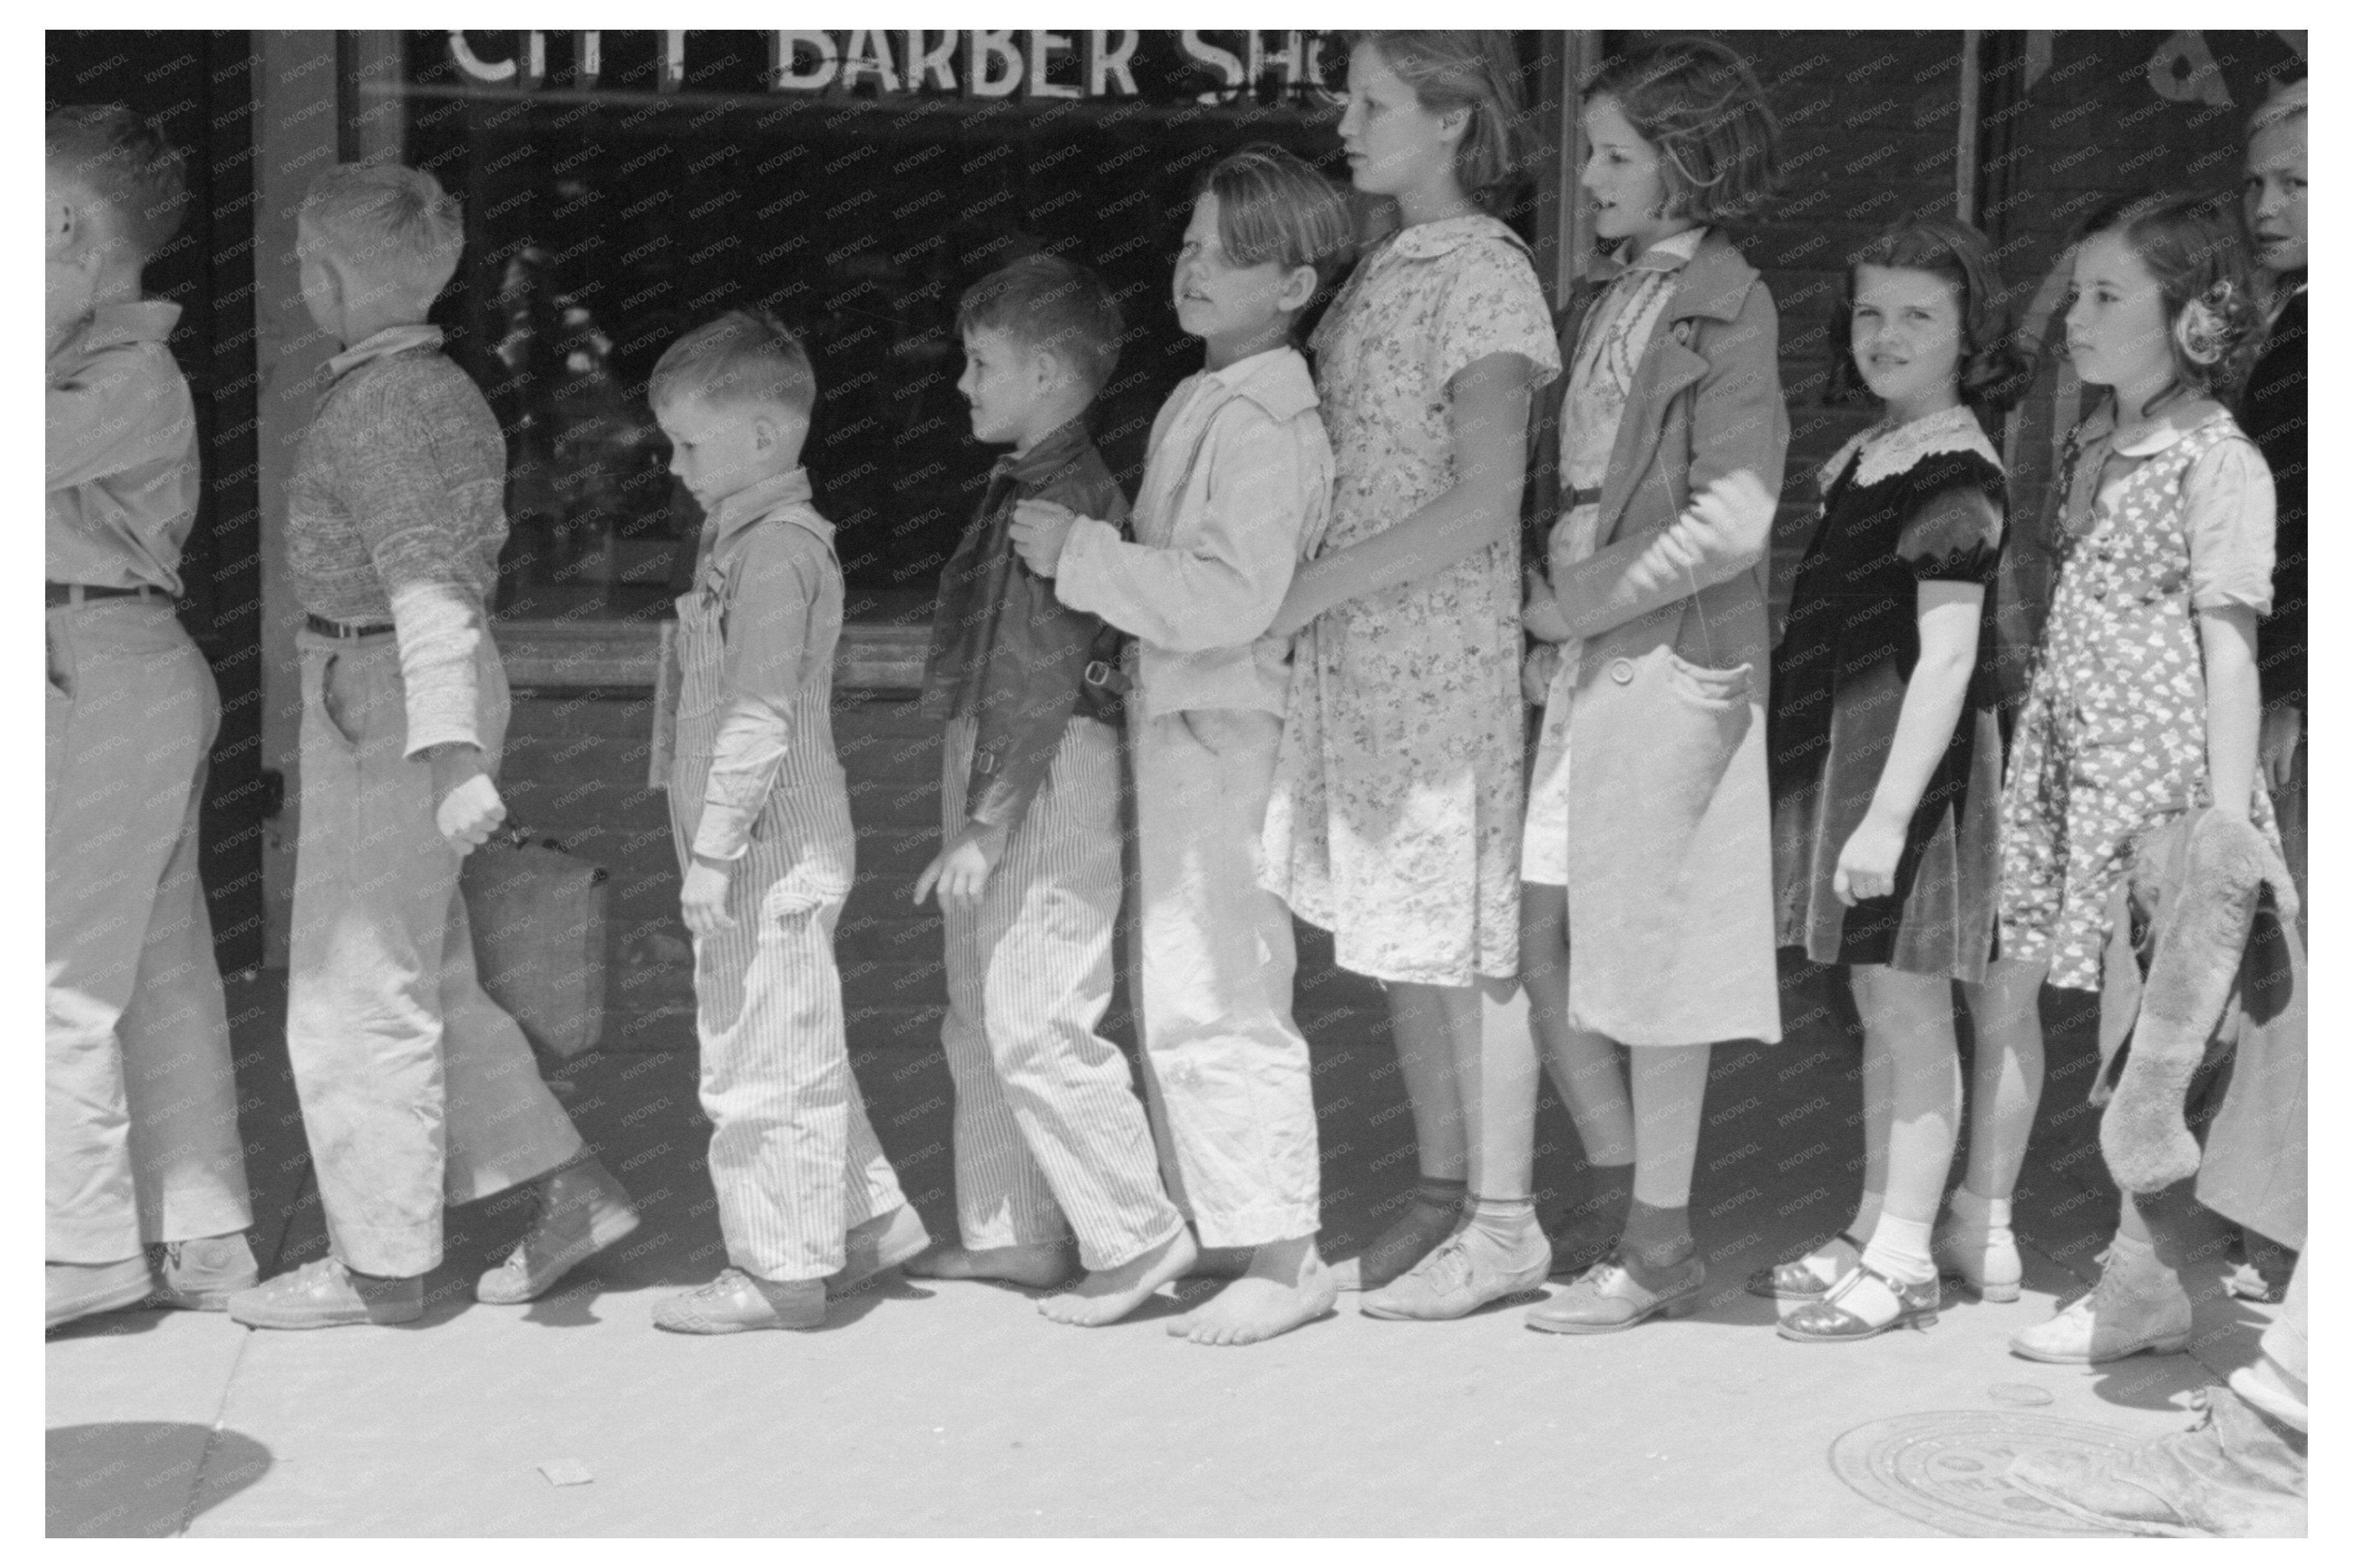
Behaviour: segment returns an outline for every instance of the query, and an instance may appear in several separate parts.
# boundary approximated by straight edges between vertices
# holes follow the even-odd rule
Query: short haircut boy
[[[1744,56],[1712,38],[1669,39],[1609,59],[1584,84],[1580,98],[1609,97],[1636,132],[1661,150],[1662,172],[1675,215],[1711,224],[1751,215],[1769,198],[1779,182],[1778,130],[1762,87]]]
[[[1073,369],[1091,397],[1110,379],[1119,357],[1124,327],[1117,302],[1097,274],[1089,268],[1043,253],[1017,259],[967,289],[959,303],[956,325],[960,335],[985,331],[999,331],[1024,349],[1047,351]]]
[[[1197,183],[1193,198],[1214,195],[1219,204],[1219,241],[1229,261],[1244,267],[1273,261],[1286,272],[1303,265],[1315,269],[1318,292],[1329,286],[1353,258],[1356,241],[1354,220],[1341,194],[1311,165],[1284,148],[1263,142],[1251,144],[1208,167]]]
[[[676,398],[692,396],[715,405],[773,405],[806,421],[813,411],[818,387],[807,353],[797,337],[770,313],[737,309],[681,335],[663,354],[648,378],[648,404],[658,406]]]
[[[299,215],[337,256],[364,276],[395,286],[414,296],[419,304],[429,304],[454,274],[464,243],[462,209],[428,172],[388,163],[334,165],[312,180]]]
[[[134,248],[142,264],[177,234],[189,202],[183,156],[144,119],[121,104],[63,106],[47,113],[44,133],[49,167],[73,178],[114,213],[120,237]]]

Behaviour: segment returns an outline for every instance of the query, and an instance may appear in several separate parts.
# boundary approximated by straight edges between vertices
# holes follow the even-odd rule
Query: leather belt
[[[393,633],[396,628],[393,623],[343,623],[306,612],[305,623],[308,629],[319,635],[341,640],[350,640]]]
[[[1598,505],[1602,498],[1602,490],[1599,488],[1568,489],[1564,498],[1562,510],[1567,510],[1584,505]]]
[[[96,600],[120,598],[168,598],[161,590],[149,584],[132,587],[105,586],[49,582],[46,585],[46,607],[58,607]]]

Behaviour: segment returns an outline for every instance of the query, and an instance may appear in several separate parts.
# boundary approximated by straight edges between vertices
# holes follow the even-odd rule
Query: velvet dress
[[[1768,731],[1778,943],[1802,948],[1814,963],[1884,964],[1913,973],[1981,981],[1994,944],[2002,755],[1991,679],[1992,630],[1981,616],[1976,666],[1951,738],[1912,816],[1890,895],[1843,905],[1833,891],[1833,877],[1845,843],[1864,820],[1893,747],[1906,687],[1919,658],[1917,586],[1927,581],[1992,584],[2006,516],[2004,472],[1971,411],[1960,406],[1892,428],[1879,426],[1851,440],[1824,468],[1821,516],[1795,582],[1787,631],[1773,658]]]

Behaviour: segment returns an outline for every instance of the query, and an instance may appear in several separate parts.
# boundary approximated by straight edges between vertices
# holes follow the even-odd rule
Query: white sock
[[[2010,1198],[1985,1198],[1963,1184],[1953,1193],[1949,1205],[1951,1214],[1967,1229],[1990,1232],[2009,1230],[2012,1224]]]
[[[1874,1227],[1862,1258],[1864,1264],[1887,1278],[1906,1284],[1922,1284],[1936,1275],[1928,1249],[1933,1222],[1904,1220],[1883,1213]]]

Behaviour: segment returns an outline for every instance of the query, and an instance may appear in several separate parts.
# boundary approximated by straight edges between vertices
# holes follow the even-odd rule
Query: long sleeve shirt
[[[47,357],[46,406],[46,576],[52,582],[106,587],[153,586],[177,597],[181,552],[195,521],[199,495],[199,463],[194,407],[186,383],[165,344],[182,308],[164,301],[141,300],[100,305]]]
[[[1172,394],[1155,422],[1134,519],[1135,542],[1125,542],[1113,524],[1084,517],[1073,525],[1057,566],[1056,591],[1064,605],[1091,612],[1137,638],[1138,711],[1146,718],[1194,709],[1231,708],[1283,712],[1289,671],[1290,638],[1264,636],[1286,594],[1298,562],[1314,549],[1329,519],[1335,463],[1304,357],[1287,345],[1190,378]]]
[[[1043,499],[1115,525],[1126,521],[1128,504],[1078,419],[1046,436],[1025,455],[997,460],[976,516],[943,573],[925,678],[924,710],[934,716],[973,717],[976,726],[976,752],[966,794],[969,821],[988,828],[1008,828],[1018,824],[1042,783],[1069,720],[1080,710],[1080,692],[1103,624],[1096,616],[1063,605],[1050,582],[1032,573],[1013,548],[1009,530],[1014,506],[1023,499]]]
[[[745,853],[754,825],[778,785],[838,784],[828,717],[832,668],[843,622],[844,587],[833,544],[834,527],[809,504],[812,489],[805,468],[758,482],[719,503],[711,522],[709,556],[698,575],[698,589],[714,600],[721,626],[719,693],[722,712],[692,838],[693,853],[712,859],[733,860]],[[691,639],[681,651],[688,660],[700,656]]]
[[[289,488],[288,552],[297,598],[306,612],[344,623],[391,623],[396,629],[405,691],[407,756],[445,742],[478,745],[475,658],[487,632],[486,605],[508,530],[503,506],[506,453],[498,423],[475,384],[440,352],[439,329],[409,324],[386,329],[328,361],[330,385],[301,442]]]

